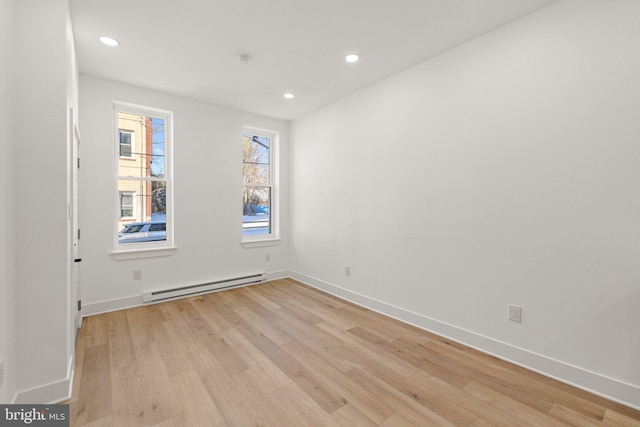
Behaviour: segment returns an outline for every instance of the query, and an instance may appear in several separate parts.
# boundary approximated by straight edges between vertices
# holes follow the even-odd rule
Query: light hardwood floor
[[[88,317],[79,333],[76,354],[76,368],[70,408],[72,426],[106,426],[125,427],[141,425],[166,426],[477,426],[640,426],[640,412],[579,390],[357,306],[287,279],[243,288]]]

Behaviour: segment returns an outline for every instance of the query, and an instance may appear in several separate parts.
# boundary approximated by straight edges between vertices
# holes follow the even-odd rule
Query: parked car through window
[[[118,234],[118,243],[122,244],[127,243],[158,241],[166,240],[166,222],[156,221],[151,221],[149,222],[135,222],[126,224]]]

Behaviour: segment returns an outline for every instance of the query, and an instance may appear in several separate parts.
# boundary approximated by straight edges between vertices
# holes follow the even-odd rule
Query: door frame
[[[69,212],[71,253],[70,254],[70,269],[71,273],[70,282],[69,303],[70,311],[70,324],[73,330],[73,335],[74,341],[82,322],[82,315],[79,301],[81,301],[80,282],[80,263],[81,259],[80,248],[79,205],[80,171],[80,134],[74,109],[70,107],[70,200],[68,208]]]

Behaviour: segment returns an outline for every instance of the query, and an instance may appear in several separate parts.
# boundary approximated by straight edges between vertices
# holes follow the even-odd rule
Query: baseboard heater
[[[261,283],[266,281],[266,273],[260,273],[238,277],[206,283],[175,288],[157,291],[147,292],[143,292],[143,304],[149,304],[208,293],[247,285]]]

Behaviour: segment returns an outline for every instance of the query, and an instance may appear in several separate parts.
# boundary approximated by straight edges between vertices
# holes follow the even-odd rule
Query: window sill
[[[115,250],[111,252],[111,257],[115,260],[125,260],[157,257],[170,256],[174,254],[178,248],[174,247],[164,247],[162,248],[150,248],[127,250]]]
[[[276,246],[280,244],[281,240],[280,238],[269,238],[271,239],[249,240],[242,240],[241,245],[245,248],[254,248],[263,247]]]

